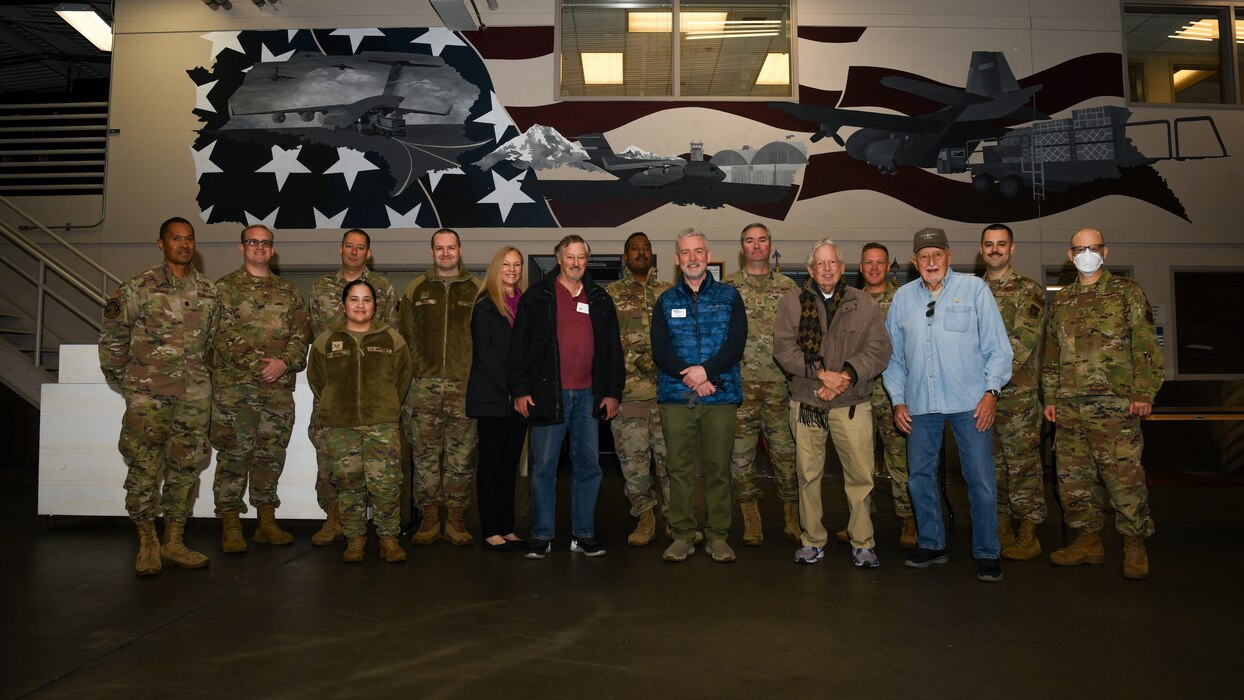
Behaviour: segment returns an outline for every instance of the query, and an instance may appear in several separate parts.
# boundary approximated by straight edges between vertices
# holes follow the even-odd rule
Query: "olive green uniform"
[[[894,421],[892,402],[880,377],[874,380],[871,402],[875,428],[881,439],[885,467],[891,483],[891,491],[896,516],[903,518],[913,518],[914,514],[908,490],[907,439],[905,435],[899,431]],[[892,279],[887,279],[886,287],[881,293],[869,294],[880,306],[883,323],[898,286]]]

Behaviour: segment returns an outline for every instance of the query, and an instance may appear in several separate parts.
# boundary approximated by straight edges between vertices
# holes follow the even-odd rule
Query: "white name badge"
[[[671,318],[686,318],[687,314],[687,310],[684,308],[676,308],[671,310]]]
[[[577,302],[577,310],[579,313],[588,314],[589,312],[589,305],[584,302]]]

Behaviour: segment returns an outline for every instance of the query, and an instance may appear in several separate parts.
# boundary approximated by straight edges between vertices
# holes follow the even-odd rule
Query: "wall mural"
[[[1065,210],[1113,193],[1140,199],[1186,219],[1184,207],[1152,165],[1159,160],[1226,156],[1226,150],[1209,116],[1131,123],[1129,109],[1111,106],[1074,109],[1068,119],[1048,117],[1091,98],[1121,96],[1118,53],[1085,55],[1017,81],[1002,53],[978,51],[971,55],[965,86],[951,86],[889,69],[852,65],[843,92],[800,86],[800,102],[648,101],[577,101],[507,109],[496,97],[484,60],[544,57],[553,51],[552,27],[516,27],[456,33],[441,28],[250,31],[205,33],[214,64],[187,71],[196,86],[195,115],[204,123],[191,147],[199,189],[198,200],[204,222],[264,223],[275,228],[364,228],[617,226],[667,204],[713,208],[728,206],[780,221],[800,202],[848,190],[873,190],[945,219],[972,222],[1029,219]],[[688,132],[686,153],[661,155],[631,143],[618,152],[603,132],[668,108],[704,107],[761,122],[790,135],[766,144],[708,144]],[[1164,128],[1175,145],[1159,155],[1141,154],[1128,135],[1131,128]],[[800,27],[802,39],[840,43],[857,41],[864,28]],[[1194,154],[1179,151],[1181,129],[1211,133],[1217,148]],[[829,137],[844,150],[810,155],[804,132],[813,143]]]

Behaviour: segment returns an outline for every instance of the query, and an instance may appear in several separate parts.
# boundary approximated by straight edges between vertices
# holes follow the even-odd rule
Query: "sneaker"
[[[880,564],[878,557],[872,548],[857,548],[852,550],[852,560],[855,567],[860,568],[877,568]]]
[[[977,560],[977,571],[976,578],[981,581],[988,582],[1000,582],[1003,578],[1003,573],[1000,564],[1000,560],[995,558],[983,558]]]
[[[916,548],[918,549],[905,560],[905,566],[913,568],[927,568],[932,565],[940,565],[945,564],[949,561],[945,549],[932,550],[923,548]]]
[[[820,560],[824,557],[824,551],[822,547],[808,546],[803,546],[796,551],[794,558],[795,563],[808,564],[813,564]]]
[[[551,552],[551,540],[537,539],[531,540],[528,551],[523,555],[529,559],[542,559]]]
[[[712,557],[713,561],[723,563],[734,562],[736,558],[734,551],[725,540],[718,540],[716,541],[709,541],[705,546],[705,551]]]
[[[570,551],[583,554],[588,557],[597,557],[606,555],[606,550],[593,539],[589,538],[572,538],[570,545]]]
[[[673,562],[681,562],[695,553],[695,546],[692,541],[682,540],[674,540],[665,550],[662,556],[664,561]]]

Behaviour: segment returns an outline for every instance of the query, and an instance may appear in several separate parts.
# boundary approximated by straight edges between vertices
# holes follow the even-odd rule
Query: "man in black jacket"
[[[559,265],[540,282],[530,286],[520,301],[511,343],[507,373],[515,410],[527,420],[531,427],[531,495],[533,516],[532,543],[527,558],[542,559],[550,552],[554,533],[557,464],[563,440],[569,430],[572,473],[572,551],[595,557],[606,553],[594,539],[595,509],[601,477],[598,455],[598,419],[610,420],[616,414],[625,378],[617,313],[611,298],[586,272],[590,249],[580,236],[568,235],[559,242],[554,251]]]

